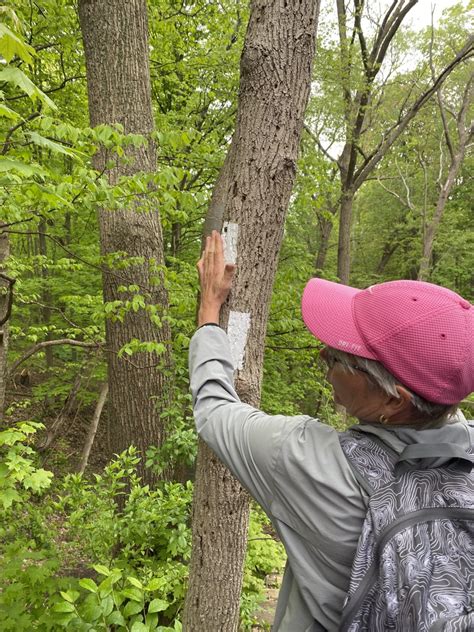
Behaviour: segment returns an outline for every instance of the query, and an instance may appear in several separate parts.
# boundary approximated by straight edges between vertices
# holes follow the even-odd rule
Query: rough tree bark
[[[250,313],[250,324],[243,369],[236,372],[236,387],[242,400],[255,406],[259,404],[264,344],[269,304],[283,232],[285,217],[295,176],[297,153],[309,91],[319,0],[270,1],[254,0],[251,4],[251,12],[241,60],[241,76],[237,123],[231,146],[216,184],[205,226],[205,234],[214,229],[221,229],[223,221],[238,225],[237,273],[232,293],[222,316],[223,325],[231,312]],[[193,511],[193,549],[190,570],[190,579],[184,614],[185,632],[217,631],[228,632],[237,630],[248,517],[248,501],[246,493],[201,441],[199,446]]]
[[[90,119],[92,125],[121,123],[126,133],[138,133],[147,136],[154,130],[149,67],[148,29],[146,0],[79,0],[79,14],[85,49]],[[159,407],[167,400],[167,379],[157,364],[170,362],[167,353],[159,359],[155,354],[135,353],[131,359],[119,358],[117,354],[121,347],[133,338],[167,344],[170,336],[166,323],[160,328],[153,324],[146,310],[127,313],[122,322],[106,319],[106,339],[108,351],[109,408],[109,435],[111,452],[119,452],[132,443],[142,452],[151,444],[160,446],[166,433],[160,419]],[[129,284],[139,285],[147,303],[160,306],[166,311],[168,303],[167,294],[162,283],[153,283],[154,265],[163,265],[163,244],[159,210],[141,212],[139,198],[134,207],[110,212],[105,209],[99,211],[101,248],[103,255],[116,252],[126,252],[129,257],[139,257],[144,262],[131,264],[117,275],[111,270],[103,275],[104,301],[125,300],[130,297],[117,288]],[[123,175],[131,175],[137,172],[152,172],[157,168],[154,144],[150,139],[148,144],[127,152],[127,157],[133,159],[126,165],[117,162],[116,166],[108,171],[109,180],[114,183]],[[95,167],[101,171],[106,167],[106,153],[102,149],[95,157]],[[140,473],[150,482],[151,473],[143,468]]]

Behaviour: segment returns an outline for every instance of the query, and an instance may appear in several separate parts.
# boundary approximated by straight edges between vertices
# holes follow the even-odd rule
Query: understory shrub
[[[191,550],[191,506],[193,483],[163,483],[154,488],[142,484],[137,473],[139,458],[134,447],[130,447],[90,479],[78,474],[68,474],[61,481],[38,465],[38,456],[30,443],[40,424],[24,422],[0,433],[0,505],[5,519],[0,523],[0,628],[2,632],[40,630],[76,630],[181,631],[180,619],[188,578],[188,566]],[[242,628],[249,629],[256,609],[263,596],[265,575],[280,569],[284,558],[282,546],[274,540],[268,520],[260,509],[254,508],[251,514],[241,609]]]

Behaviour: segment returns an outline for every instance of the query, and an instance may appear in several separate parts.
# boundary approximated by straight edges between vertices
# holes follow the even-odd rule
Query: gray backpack
[[[340,632],[474,632],[474,491],[473,450],[467,451],[454,444],[410,444],[400,456],[373,435],[352,429],[340,435],[341,446],[359,482],[369,495],[369,505],[352,568],[350,586],[343,610]]]

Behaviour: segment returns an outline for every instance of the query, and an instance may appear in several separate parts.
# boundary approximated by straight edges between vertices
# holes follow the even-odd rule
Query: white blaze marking
[[[235,264],[237,259],[237,250],[238,228],[238,224],[229,222],[224,222],[223,228],[221,233],[224,241],[224,252],[225,262]]]
[[[234,369],[239,370],[243,369],[245,350],[250,323],[250,313],[230,311],[227,332],[229,339],[231,353],[234,365]]]

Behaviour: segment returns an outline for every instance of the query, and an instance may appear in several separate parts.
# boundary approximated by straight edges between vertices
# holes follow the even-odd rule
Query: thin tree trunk
[[[214,228],[221,229],[223,220],[238,226],[237,274],[231,296],[222,316],[225,324],[230,314],[249,314],[250,322],[243,368],[236,373],[236,388],[242,400],[255,406],[259,404],[264,344],[269,304],[283,233],[284,222],[295,176],[297,153],[309,91],[319,0],[274,1],[254,0],[251,4],[251,13],[241,61],[240,93],[236,129],[229,152],[216,184],[205,226],[206,233]],[[193,510],[193,543],[189,588],[185,604],[184,627],[186,632],[228,632],[237,630],[248,517],[247,494],[201,441],[199,447]]]
[[[88,432],[82,453],[80,464],[78,470],[79,474],[83,474],[87,465],[90,453],[95,437],[102,412],[108,393],[108,384],[107,382],[102,385],[94,413]]]
[[[338,256],[337,274],[342,284],[348,284],[350,276],[351,252],[351,231],[352,221],[353,197],[350,193],[344,192],[342,196],[341,204],[340,208],[339,227]]]
[[[41,451],[46,450],[52,446],[63,426],[70,423],[71,418],[75,418],[79,407],[78,398],[79,391],[82,383],[83,375],[83,370],[80,370],[76,375],[73,384],[61,410],[52,424],[47,430],[46,436],[43,442],[37,447]]]
[[[386,267],[392,256],[398,248],[400,244],[396,242],[387,242],[384,246],[380,260],[376,268],[376,274],[382,274]]]
[[[431,220],[427,225],[424,233],[422,258],[421,259],[417,279],[421,281],[429,278],[432,254],[436,233],[441,222],[444,211],[448,198],[453,186],[463,158],[458,154],[455,161],[450,165],[448,176],[443,186],[437,201],[435,211]]]
[[[121,123],[126,133],[139,133],[148,137],[154,128],[151,100],[147,15],[146,0],[79,0],[79,14],[85,49],[91,125]],[[120,452],[133,443],[143,455],[149,445],[161,445],[165,438],[164,426],[160,418],[160,410],[168,403],[169,381],[161,368],[170,364],[169,342],[170,332],[166,321],[159,327],[151,320],[149,311],[142,309],[136,312],[130,310],[121,321],[106,320],[106,340],[109,351],[108,360],[109,401],[108,432],[111,453]],[[120,287],[129,284],[139,285],[148,305],[157,306],[164,314],[168,306],[168,298],[162,280],[156,281],[156,266],[161,266],[164,262],[162,233],[158,209],[141,211],[139,198],[134,207],[113,211],[101,210],[99,214],[101,249],[103,255],[121,251],[132,257],[140,258],[143,263],[134,263],[122,270],[119,278],[111,271],[103,276],[105,302],[130,299],[131,293],[120,291]],[[152,172],[157,168],[154,143],[149,139],[147,145],[127,150],[128,165],[118,164],[107,172],[113,184],[123,175],[131,175],[138,172]],[[166,351],[159,357],[153,353],[136,353],[130,359],[118,357],[117,352],[132,339],[165,344]],[[95,156],[95,167],[102,171],[106,165],[106,154],[103,149]],[[152,482],[154,475],[142,466],[140,473],[147,482]]]
[[[324,217],[320,217],[320,241],[318,250],[315,262],[315,270],[316,274],[318,274],[325,269],[324,268],[329,247],[330,239],[333,227],[333,220],[328,219]]]
[[[464,159],[467,146],[474,135],[474,126],[468,118],[468,114],[472,103],[474,91],[474,77],[471,75],[465,87],[462,103],[456,118],[458,142],[456,147],[451,137],[446,117],[445,106],[441,89],[437,90],[437,99],[442,121],[445,139],[450,155],[450,160],[447,177],[440,190],[434,214],[431,220],[427,225],[424,232],[423,251],[418,274],[418,280],[425,280],[429,278],[429,274],[435,236],[442,219],[449,196]]]
[[[9,292],[12,292],[12,287],[1,279],[0,289],[3,291],[0,294],[0,419],[3,415],[5,400],[5,395],[7,376],[7,358],[9,334],[8,315],[8,303],[10,299]],[[7,234],[0,234],[0,272],[4,272],[5,263],[9,255],[9,239]]]
[[[41,324],[49,328],[51,317],[51,311],[50,307],[52,299],[48,286],[48,280],[49,274],[47,265],[42,262],[41,265],[41,299],[42,307],[40,308]],[[39,222],[38,229],[38,240],[39,252],[42,257],[47,257],[46,228],[45,222],[43,220]],[[52,346],[47,346],[45,350],[46,369],[53,367],[54,357]],[[47,341],[51,339],[51,332],[47,330],[46,337]]]

